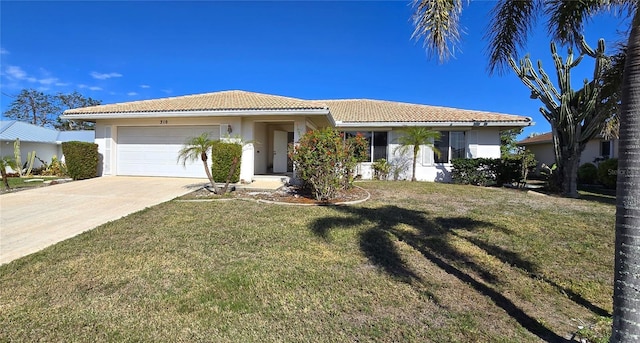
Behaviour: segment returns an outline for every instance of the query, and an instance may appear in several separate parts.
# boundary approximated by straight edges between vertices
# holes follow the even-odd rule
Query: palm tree
[[[185,166],[187,161],[194,161],[198,159],[202,161],[207,176],[209,180],[214,193],[218,193],[208,162],[208,153],[212,148],[215,141],[210,138],[208,133],[202,133],[200,136],[188,138],[183,147],[179,152],[178,159],[179,163],[181,161]]]
[[[546,24],[554,39],[562,43],[575,44],[583,30],[584,23],[590,18],[604,10],[618,9],[622,13],[626,12],[632,19],[626,48],[627,52],[623,76],[620,114],[619,151],[617,188],[615,261],[612,342],[624,342],[637,340],[640,335],[640,312],[636,306],[640,301],[640,214],[640,144],[640,58],[640,7],[637,0],[590,0],[584,1],[538,0],[523,1],[513,0],[499,0],[493,9],[486,36],[489,40],[489,69],[491,73],[504,70],[510,57],[515,56],[518,49],[524,47],[535,20],[542,14],[547,18]],[[463,7],[463,0],[414,0],[414,38],[424,38],[424,43],[428,51],[437,53],[441,61],[446,59],[455,51],[459,36],[459,17]]]
[[[411,181],[416,181],[416,167],[417,157],[421,144],[430,147],[435,153],[439,155],[439,151],[434,146],[433,141],[440,139],[440,133],[436,131],[430,130],[424,127],[413,126],[402,129],[403,135],[399,137],[398,142],[401,145],[395,150],[399,150],[402,154],[406,153],[408,149],[412,147],[413,158],[412,167],[412,177]]]
[[[2,182],[3,182],[7,190],[9,190],[10,186],[8,182],[8,176],[6,170],[6,168],[11,168],[15,171],[17,169],[17,165],[15,159],[11,157],[7,156],[3,156],[0,160],[0,173],[2,178]]]

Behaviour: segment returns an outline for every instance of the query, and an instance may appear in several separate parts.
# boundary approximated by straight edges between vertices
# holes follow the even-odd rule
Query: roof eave
[[[524,127],[532,125],[532,121],[474,121],[470,122],[454,121],[432,122],[351,122],[335,121],[335,127],[405,127],[409,126],[432,127]]]
[[[222,116],[258,116],[281,115],[289,116],[300,115],[329,115],[329,109],[293,109],[261,110],[217,110],[195,111],[174,111],[132,112],[81,113],[75,114],[73,113],[60,115],[61,119],[71,120],[78,119],[86,120],[107,119],[129,119],[171,117],[199,117]]]

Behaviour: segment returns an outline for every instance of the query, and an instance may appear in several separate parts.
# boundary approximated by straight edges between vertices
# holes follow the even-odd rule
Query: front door
[[[274,132],[273,149],[274,147],[273,156],[273,173],[287,173],[287,155],[288,135],[286,131],[275,130]]]

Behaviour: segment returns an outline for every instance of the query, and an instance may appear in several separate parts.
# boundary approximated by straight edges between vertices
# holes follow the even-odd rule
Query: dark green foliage
[[[97,176],[99,156],[98,151],[98,145],[93,143],[74,141],[70,142],[62,142],[62,148],[67,168],[67,174],[75,180],[79,180],[92,178]]]
[[[215,182],[226,182],[228,176],[235,158],[237,158],[238,164],[231,178],[230,182],[235,183],[239,182],[240,170],[240,162],[242,154],[242,145],[237,143],[217,141],[212,145],[212,176]]]
[[[496,173],[497,183],[500,185],[521,181],[523,178],[523,172],[522,159],[516,155],[505,157],[500,160],[496,161]]]
[[[618,163],[617,158],[612,158],[604,161],[599,164],[598,169],[598,181],[608,188],[616,188],[617,179]]]
[[[593,184],[598,178],[598,168],[594,164],[590,163],[585,163],[580,166],[578,170],[578,182],[585,184]]]
[[[511,157],[503,159],[482,158],[470,159],[456,159],[452,160],[453,165],[452,178],[453,182],[459,184],[468,184],[482,186],[487,186],[496,184],[501,185],[520,181],[522,178],[522,160],[518,157]]]
[[[452,177],[453,182],[459,184],[467,184],[483,186],[491,185],[496,183],[496,172],[499,159],[482,158],[468,159],[461,158],[459,159],[453,159],[452,162],[453,166]]]

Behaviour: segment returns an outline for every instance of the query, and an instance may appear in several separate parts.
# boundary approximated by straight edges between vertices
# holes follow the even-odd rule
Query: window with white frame
[[[440,131],[440,138],[434,141],[434,147],[440,152],[439,156],[434,150],[434,163],[450,163],[452,159],[461,158],[466,158],[465,131]]]
[[[609,157],[611,154],[611,142],[609,141],[601,141],[600,146],[600,156],[607,157]]]
[[[379,159],[387,159],[388,141],[388,132],[384,131],[351,131],[349,132],[344,132],[345,138],[354,137],[359,134],[369,143],[369,162],[373,162]]]

